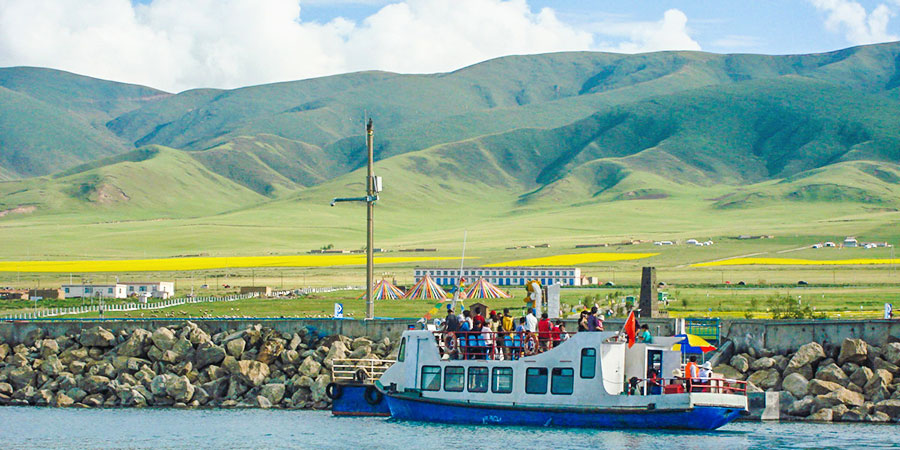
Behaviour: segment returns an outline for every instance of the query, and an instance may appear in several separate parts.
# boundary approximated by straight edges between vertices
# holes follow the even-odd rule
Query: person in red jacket
[[[557,347],[561,342],[561,332],[560,327],[562,323],[561,321],[557,321],[553,325],[551,331],[551,339],[552,347]]]
[[[540,344],[541,348],[545,350],[549,349],[551,344],[551,338],[552,324],[548,317],[548,313],[542,313],[541,319],[538,323],[538,337]]]

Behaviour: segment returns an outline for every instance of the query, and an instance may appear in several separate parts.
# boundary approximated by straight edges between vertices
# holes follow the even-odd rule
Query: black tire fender
[[[339,399],[343,395],[343,390],[342,385],[332,382],[326,386],[325,392],[327,396],[333,400]]]
[[[364,393],[364,397],[367,403],[374,406],[380,404],[383,399],[383,394],[374,386],[371,385],[366,387],[366,389]]]

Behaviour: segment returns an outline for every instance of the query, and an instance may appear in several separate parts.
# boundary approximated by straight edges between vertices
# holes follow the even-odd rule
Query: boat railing
[[[551,349],[575,334],[574,332],[495,332],[461,331],[452,332],[436,331],[434,333],[442,357],[450,359],[481,360],[515,360],[525,356],[532,356]]]
[[[704,379],[695,379],[680,377],[672,378],[648,378],[642,379],[632,378],[627,385],[629,395],[659,395],[702,392],[740,395],[747,396],[747,381],[715,377]]]
[[[390,366],[396,362],[396,360],[378,359],[333,359],[331,379],[335,381],[350,381],[365,382],[369,380],[377,380]]]

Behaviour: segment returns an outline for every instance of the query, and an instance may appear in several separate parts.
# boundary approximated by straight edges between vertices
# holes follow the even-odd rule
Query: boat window
[[[463,366],[449,366],[445,368],[444,375],[444,391],[457,392],[462,391],[465,383],[464,378],[465,375]]]
[[[526,381],[525,392],[531,394],[546,394],[547,390],[548,374],[547,368],[528,368],[526,372]]]
[[[441,371],[439,366],[422,366],[421,373],[421,389],[428,391],[436,391],[440,390],[441,382]]]
[[[405,358],[406,340],[405,338],[402,338],[400,344],[397,358],[398,362],[404,362]]]
[[[468,372],[468,386],[467,388],[469,392],[487,392],[488,384],[488,367],[469,367]]]
[[[551,391],[552,394],[557,394],[568,395],[573,393],[573,389],[574,369],[570,368],[552,368]]]
[[[497,367],[493,369],[492,376],[492,385],[491,389],[493,393],[512,393],[513,375],[513,369],[508,367]]]
[[[596,348],[583,348],[581,351],[581,355],[580,378],[594,378],[596,369]]]

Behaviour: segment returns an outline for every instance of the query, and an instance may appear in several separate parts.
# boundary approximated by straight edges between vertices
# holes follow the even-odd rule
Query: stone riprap
[[[354,339],[339,335],[318,337],[304,328],[290,334],[255,325],[239,330],[230,330],[211,335],[198,324],[187,322],[155,329],[112,332],[99,326],[52,339],[46,338],[40,329],[33,330],[20,342],[0,342],[0,405],[31,405],[68,407],[224,407],[326,409],[331,405],[325,389],[331,381],[331,369],[336,358],[383,359],[390,357],[394,348],[389,337],[374,341],[364,337]]]
[[[900,342],[889,342],[880,347],[874,346],[861,339],[847,338],[838,345],[823,346],[815,342],[804,344],[794,352],[776,352],[751,348],[746,352],[733,355],[728,363],[716,366],[713,371],[729,378],[748,381],[748,391],[781,391],[781,418],[816,421],[871,422],[900,421]]]

